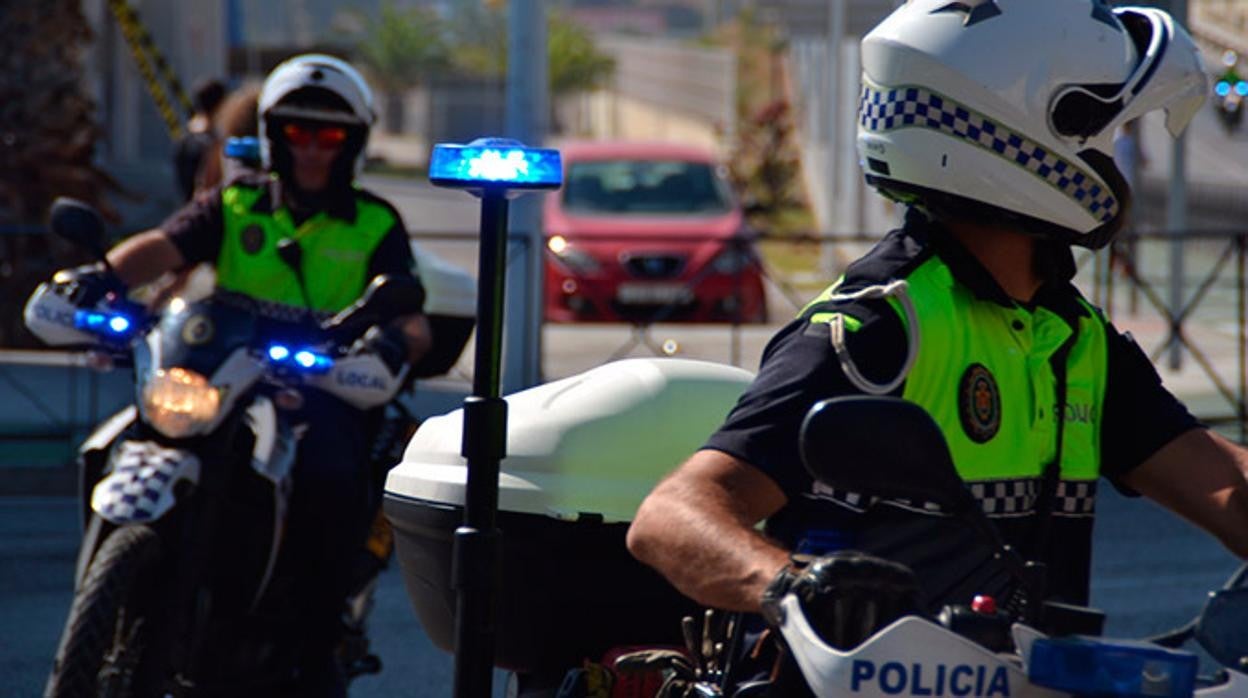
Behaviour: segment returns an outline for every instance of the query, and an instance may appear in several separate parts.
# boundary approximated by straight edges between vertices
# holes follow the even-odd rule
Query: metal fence
[[[1112,251],[1078,251],[1076,285],[1123,331],[1130,332],[1157,365],[1167,386],[1208,424],[1233,430],[1241,440],[1248,440],[1246,367],[1245,248],[1248,232],[1194,231],[1180,234],[1146,233],[1123,238]],[[754,242],[732,241],[758,249],[760,262],[756,269],[766,294],[766,322],[743,316],[711,323],[679,321],[690,316],[690,297],[701,303],[715,302],[698,289],[707,279],[704,274],[685,277],[686,292],[663,291],[681,301],[662,307],[647,307],[631,320],[616,323],[592,322],[545,324],[543,355],[546,380],[567,376],[604,362],[630,356],[681,356],[756,368],[767,340],[852,262],[879,240],[878,236],[811,235],[781,238],[763,235]],[[1170,302],[1171,256],[1179,245],[1187,266],[1179,305]],[[1178,366],[1166,360],[1175,344]],[[819,268],[820,260],[832,260],[832,268]],[[750,285],[742,281],[731,287],[744,290]],[[644,250],[646,242],[631,243]]]
[[[619,285],[602,287],[596,302],[616,303],[619,314],[582,321],[544,323],[542,331],[543,380],[551,380],[573,375],[609,361],[636,356],[665,356],[701,359],[755,369],[769,338],[847,266],[878,241],[878,236],[817,235],[778,237],[764,235],[752,241],[689,238],[691,249],[710,243],[721,246],[716,254],[734,253],[752,261],[731,275],[715,272],[709,264],[687,259],[673,278],[660,278],[677,268],[671,260],[650,261],[647,257],[675,256],[672,237],[647,241],[631,237],[614,260],[621,265],[618,278],[636,285],[621,298]],[[1195,231],[1181,234],[1150,233],[1133,236],[1117,246],[1115,254],[1079,252],[1076,284],[1122,331],[1130,331],[1158,366],[1167,386],[1206,422],[1247,441],[1248,354],[1245,253],[1248,233]],[[73,356],[58,358],[70,372],[55,383],[50,374],[31,384],[29,354],[23,363],[0,363],[0,391],[9,421],[0,432],[0,466],[11,458],[17,443],[48,443],[65,438],[64,454],[82,434],[81,418],[105,416],[113,385],[128,398],[128,386],[115,376],[100,384]],[[453,266],[475,274],[476,237],[459,234],[418,236],[416,240]],[[1179,244],[1187,265],[1180,304],[1169,303],[1171,255]],[[471,345],[445,380],[466,386],[471,379]],[[760,313],[743,298],[757,278],[765,308]],[[546,288],[547,317],[565,291],[558,282]],[[1182,364],[1174,369],[1166,359],[1177,343]],[[711,322],[697,306],[719,303]],[[719,295],[712,298],[704,292],[710,282],[718,283]],[[560,266],[546,241],[552,268]],[[574,246],[584,242],[574,238],[564,241]]]

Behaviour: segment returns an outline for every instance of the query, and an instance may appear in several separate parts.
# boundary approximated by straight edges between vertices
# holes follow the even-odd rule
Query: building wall
[[[171,164],[172,141],[118,25],[105,0],[84,0],[83,8],[96,37],[86,59],[86,77],[96,100],[103,136],[96,151],[102,165],[138,199],[120,201],[124,228],[139,228],[159,222],[178,203]],[[194,3],[159,0],[129,0],[188,93],[197,79],[209,76],[226,77],[227,40],[225,0],[198,0]]]
[[[599,38],[599,48],[616,59],[616,71],[611,84],[598,92],[572,100],[560,110],[560,117],[570,134],[583,137],[681,141],[703,145],[724,152],[732,140],[736,128],[735,100],[736,82],[735,55],[726,49],[695,47],[682,43],[649,38],[611,36]]]

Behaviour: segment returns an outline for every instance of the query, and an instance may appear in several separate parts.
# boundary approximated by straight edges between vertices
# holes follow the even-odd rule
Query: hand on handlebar
[[[66,287],[68,295],[77,306],[86,308],[93,307],[102,299],[109,297],[123,300],[129,290],[116,274],[99,262],[59,271],[52,277],[55,283]]]
[[[351,346],[348,355],[356,355],[369,353],[377,355],[393,375],[399,375],[407,363],[408,355],[408,349],[402,330],[397,326],[391,325],[384,328],[374,325],[367,330],[364,335]]]
[[[820,557],[803,566],[788,565],[782,570],[764,592],[762,602],[764,615],[772,625],[777,626],[784,621],[778,602],[791,591],[796,595],[812,628],[831,646],[843,650],[856,646],[876,631],[904,615],[918,613],[921,609],[918,585],[912,571],[904,565],[856,551],[847,550]]]

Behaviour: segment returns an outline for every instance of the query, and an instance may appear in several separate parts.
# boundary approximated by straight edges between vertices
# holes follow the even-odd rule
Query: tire
[[[159,539],[153,530],[145,526],[125,526],[112,532],[99,548],[75,594],[58,649],[53,669],[45,689],[44,698],[75,698],[100,695],[99,675],[118,637],[118,625],[123,619],[123,610],[136,581],[157,559],[159,552]]]

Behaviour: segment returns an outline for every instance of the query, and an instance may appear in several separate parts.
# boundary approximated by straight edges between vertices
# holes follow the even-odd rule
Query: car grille
[[[646,255],[625,253],[621,257],[621,262],[628,273],[635,278],[648,279],[666,279],[678,277],[684,269],[687,259],[681,255]]]

